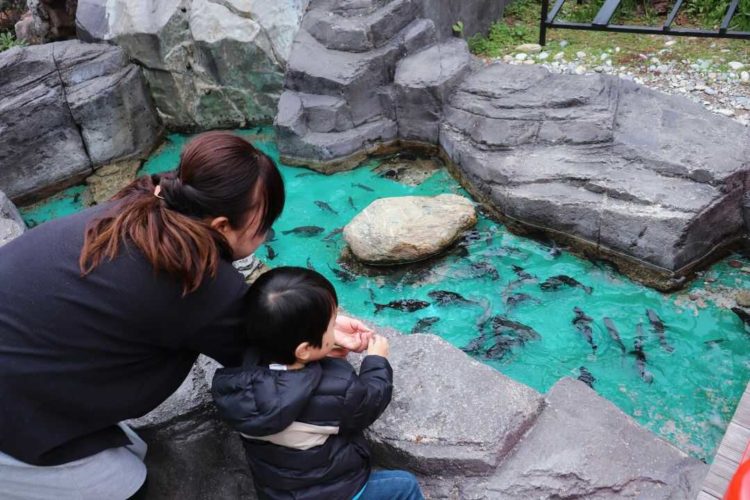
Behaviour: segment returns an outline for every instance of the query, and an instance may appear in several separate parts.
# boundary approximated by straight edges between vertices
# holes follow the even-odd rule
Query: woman
[[[282,210],[285,198],[282,177],[270,158],[242,139],[226,132],[212,132],[197,137],[184,148],[176,174],[139,178],[108,203],[35,228],[0,249],[0,487],[3,498],[126,498],[136,492],[145,480],[145,443],[119,422],[145,414],[165,400],[183,381],[200,352],[226,365],[237,364],[243,347],[238,308],[247,285],[230,263],[255,251]],[[344,317],[338,324],[337,344],[359,351],[367,342],[370,331],[358,322]]]

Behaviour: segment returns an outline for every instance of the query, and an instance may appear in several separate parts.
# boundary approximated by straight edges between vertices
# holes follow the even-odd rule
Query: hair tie
[[[161,193],[161,187],[160,185],[156,185],[153,193],[155,197],[156,197],[162,200],[166,200],[165,199],[160,193]]]

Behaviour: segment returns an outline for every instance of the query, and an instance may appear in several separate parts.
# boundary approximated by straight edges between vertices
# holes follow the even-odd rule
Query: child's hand
[[[389,354],[389,344],[388,340],[384,337],[380,335],[375,334],[372,338],[369,343],[367,354],[370,355],[378,355],[386,358]]]

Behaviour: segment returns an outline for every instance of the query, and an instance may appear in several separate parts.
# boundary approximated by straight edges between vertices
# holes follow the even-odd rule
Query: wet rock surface
[[[0,54],[0,123],[4,124],[0,138],[0,183],[9,197],[18,201],[30,201],[77,182],[105,164],[122,160],[146,158],[160,139],[162,129],[139,68],[129,62],[122,49],[104,44],[85,44],[75,40],[8,50]]]
[[[425,197],[411,196],[391,198],[383,198],[376,200],[363,210],[343,230],[344,238],[356,257],[366,263],[376,265],[413,262],[421,260],[437,254],[446,249],[458,239],[462,232],[474,225],[477,219],[473,203],[469,200],[460,196],[449,194],[445,194],[434,197]]]
[[[19,236],[26,230],[26,225],[16,207],[4,193],[0,190],[0,247]]]
[[[285,0],[281,2],[225,0],[176,0],[140,2],[93,0],[80,0],[77,15],[79,36],[88,40],[110,41],[122,47],[133,60],[142,67],[162,118],[168,127],[185,130],[237,127],[270,120],[273,116],[281,90],[284,71],[292,42],[308,0]]]
[[[603,254],[620,253],[666,274],[676,273],[706,256],[718,244],[739,237],[743,231],[739,200],[747,186],[748,131],[743,126],[710,113],[684,99],[663,95],[632,83],[605,76],[552,75],[540,67],[493,65],[469,76],[451,98],[441,130],[441,145],[471,185],[508,217],[539,228],[563,232],[584,240]]]

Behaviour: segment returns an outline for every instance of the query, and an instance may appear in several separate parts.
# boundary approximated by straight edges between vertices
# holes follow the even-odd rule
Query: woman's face
[[[233,260],[238,260],[247,257],[254,252],[265,241],[266,237],[265,233],[258,235],[257,233],[261,223],[261,215],[257,213],[250,216],[242,227],[237,228],[233,228],[226,217],[219,217],[212,220],[211,225],[222,233],[231,247],[233,255]]]

